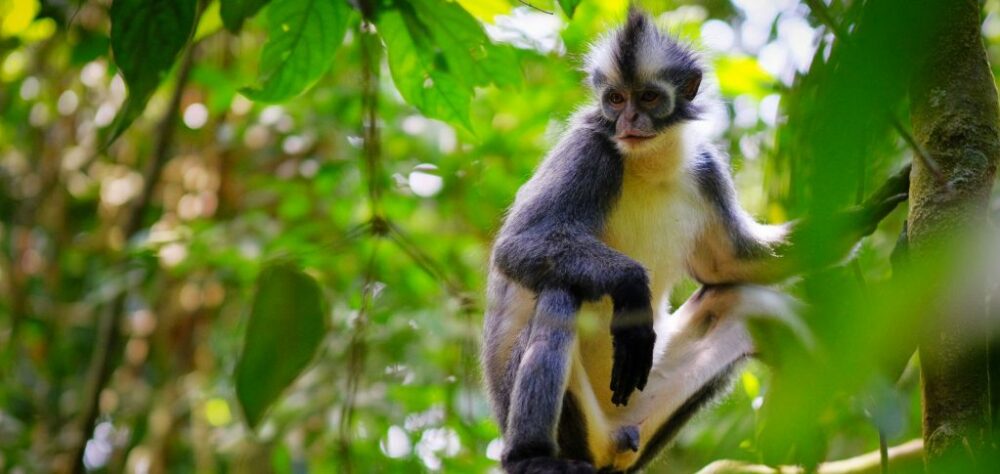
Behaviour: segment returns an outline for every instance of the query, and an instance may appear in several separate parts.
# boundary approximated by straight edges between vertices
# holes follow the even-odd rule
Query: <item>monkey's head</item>
[[[636,151],[653,142],[655,138],[677,124],[697,118],[699,111],[694,101],[701,84],[703,72],[695,54],[672,37],[660,31],[647,14],[635,8],[631,8],[625,25],[607,35],[594,45],[587,57],[586,68],[590,85],[599,101],[602,114],[613,126],[613,139],[624,152]]]

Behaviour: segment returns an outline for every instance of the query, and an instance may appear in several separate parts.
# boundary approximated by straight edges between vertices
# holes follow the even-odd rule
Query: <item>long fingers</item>
[[[634,321],[627,321],[627,325],[612,327],[613,362],[610,388],[612,392],[612,403],[621,406],[626,405],[632,392],[637,389],[641,390],[645,388],[652,365],[653,357],[653,350],[656,336],[652,326],[652,311],[650,309],[639,313]],[[616,319],[634,319],[623,315],[617,315]]]

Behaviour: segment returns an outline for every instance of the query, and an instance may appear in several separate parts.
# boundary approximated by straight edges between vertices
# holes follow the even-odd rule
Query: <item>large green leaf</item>
[[[173,64],[189,38],[194,26],[196,0],[115,0],[110,10],[111,26],[111,47],[117,64],[128,88],[128,96],[121,110],[112,125],[108,143],[116,139],[143,111],[149,99]]]
[[[465,126],[471,128],[468,116],[471,91],[457,82],[450,74],[435,67],[428,35],[421,31],[415,32],[410,30],[403,14],[395,10],[383,13],[379,18],[379,30],[387,47],[389,64],[394,83],[405,100],[422,111],[425,115]]]
[[[523,81],[516,52],[510,46],[493,44],[475,19],[459,5],[439,0],[415,0],[407,2],[397,2],[396,8],[382,13],[379,18],[379,30],[387,47],[390,70],[395,84],[404,98],[428,116],[456,123],[471,129],[468,115],[470,101],[476,87],[492,84],[499,86],[518,86]]]
[[[581,0],[558,0],[559,5],[569,18],[572,18],[577,7],[581,2]]]
[[[237,32],[241,29],[242,25],[245,20],[253,17],[266,4],[271,0],[221,0],[220,11],[223,23],[227,30],[233,32]]]
[[[261,54],[257,86],[242,89],[241,93],[257,101],[274,102],[285,100],[303,92],[319,79],[331,64],[335,52],[343,41],[350,9],[344,0],[280,0],[268,6],[268,39]]]
[[[235,374],[236,394],[249,425],[255,428],[269,407],[300,374],[313,358],[325,334],[325,307],[319,286],[316,281],[293,265],[284,263],[265,268],[259,277],[247,329],[243,351],[237,363]]]

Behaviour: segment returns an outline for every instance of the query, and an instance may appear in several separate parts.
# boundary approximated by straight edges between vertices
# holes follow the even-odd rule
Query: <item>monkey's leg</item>
[[[595,471],[591,465],[584,462],[556,459],[557,453],[556,432],[567,386],[575,331],[575,317],[580,305],[579,300],[564,290],[545,289],[538,295],[535,314],[528,343],[518,368],[510,401],[507,429],[504,434],[506,447],[502,459],[503,466],[508,472],[519,474],[554,472],[589,473]]]
[[[772,316],[785,320],[794,316],[795,301],[789,296],[770,288],[740,285],[702,288],[669,317],[659,322],[656,358],[647,387],[624,412],[610,422],[609,439],[619,441],[620,448],[613,467],[618,470],[631,471],[647,464],[672,440],[692,416],[727,388],[742,362],[752,355],[755,350],[745,324],[747,316]],[[638,427],[638,453],[629,449],[632,427]]]

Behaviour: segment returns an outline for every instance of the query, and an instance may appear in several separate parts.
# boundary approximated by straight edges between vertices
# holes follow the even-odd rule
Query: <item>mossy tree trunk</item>
[[[910,189],[909,238],[913,258],[927,260],[948,254],[942,243],[967,232],[982,229],[989,225],[988,202],[1000,152],[997,91],[980,32],[980,4],[975,0],[940,0],[947,2],[949,14],[940,21],[932,48],[915,73],[910,92],[913,130],[918,143],[940,168],[940,175],[936,175],[925,163],[915,159]],[[990,447],[989,367],[985,341],[972,333],[983,326],[986,313],[976,305],[944,307],[931,308],[920,344],[924,405],[924,436],[927,461],[930,472],[951,472],[957,466],[971,467],[978,455]],[[952,282],[941,281],[942,290]]]

